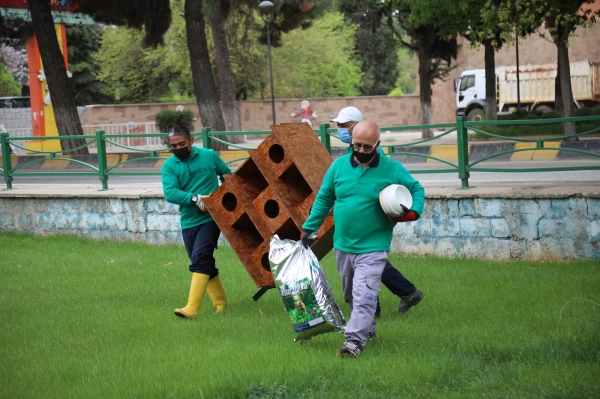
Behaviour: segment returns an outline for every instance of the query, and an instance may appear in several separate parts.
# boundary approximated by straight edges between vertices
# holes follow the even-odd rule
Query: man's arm
[[[303,230],[310,231],[317,231],[333,206],[335,202],[335,192],[333,184],[332,170],[331,166],[325,176],[321,187],[318,192],[308,217],[302,228]]]
[[[191,199],[194,193],[189,193],[184,191],[180,189],[179,180],[177,176],[171,166],[165,163],[162,169],[162,177],[163,191],[165,198],[168,202],[181,205],[184,204],[192,204]]]

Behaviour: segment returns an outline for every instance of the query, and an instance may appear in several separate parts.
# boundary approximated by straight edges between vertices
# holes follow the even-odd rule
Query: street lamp
[[[268,50],[268,55],[270,74],[271,97],[272,107],[272,111],[273,125],[275,125],[276,121],[274,101],[274,91],[273,76],[271,56],[270,28],[270,23],[273,19],[275,10],[275,5],[270,1],[266,0],[259,3],[259,9],[262,20],[266,23],[267,34]]]

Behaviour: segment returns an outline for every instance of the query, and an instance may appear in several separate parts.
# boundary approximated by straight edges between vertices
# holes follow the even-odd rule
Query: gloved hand
[[[310,246],[316,239],[316,233],[313,231],[306,230],[302,230],[302,232],[300,238],[302,245],[306,248],[310,248]]]
[[[209,195],[198,195],[197,200],[195,203],[195,204],[201,212],[207,212],[207,210],[206,206],[203,201],[204,198],[210,197],[211,194],[207,194]]]
[[[295,113],[291,113],[290,115],[291,117],[295,117]]]
[[[394,223],[405,222],[409,222],[413,221],[417,219],[417,215],[415,211],[410,210],[405,206],[401,204],[399,205],[403,208],[403,213],[399,215],[388,215],[389,220]]]

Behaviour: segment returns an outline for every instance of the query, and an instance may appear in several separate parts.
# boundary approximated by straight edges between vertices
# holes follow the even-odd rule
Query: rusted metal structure
[[[270,237],[276,234],[282,239],[298,240],[301,233],[301,227],[307,218],[326,171],[332,162],[332,158],[307,123],[273,125],[271,134],[254,150],[249,150],[249,158],[238,168],[234,174],[225,176],[225,181],[212,196],[204,200],[209,211],[255,283],[260,289],[253,299],[257,300],[267,289],[275,287],[268,260]],[[328,216],[318,231],[318,238],[311,247],[318,259],[323,258],[333,247],[333,217]]]

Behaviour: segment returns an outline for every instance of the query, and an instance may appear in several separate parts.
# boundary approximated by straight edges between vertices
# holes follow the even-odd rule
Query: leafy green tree
[[[97,76],[100,71],[100,65],[95,55],[100,47],[100,39],[102,35],[102,31],[101,27],[97,25],[91,26],[67,26],[67,38],[69,57],[69,70],[73,73],[70,80],[77,105],[101,104],[110,103],[112,99],[108,92],[108,87],[105,83],[100,81]]]
[[[0,97],[11,96],[16,96],[20,95],[20,89],[19,85],[8,71],[3,63],[0,63]]]
[[[281,38],[281,46],[273,50],[273,60],[275,95],[280,98],[330,97],[358,95],[361,75],[359,64],[354,55],[354,35],[356,26],[345,24],[344,17],[341,13],[327,13],[321,18],[314,21],[311,28],[304,30],[294,30]]]
[[[393,31],[390,27],[382,23],[382,2],[368,1],[341,0],[339,6],[340,10],[345,16],[348,21],[358,26],[355,35],[355,56],[359,61],[363,75],[361,81],[360,91],[361,95],[388,95],[394,88],[400,72],[400,65],[398,61],[398,53],[394,50],[399,47]]]
[[[103,34],[101,47],[96,56],[96,61],[101,64],[100,72],[98,78],[109,87],[109,91],[114,97],[117,102],[153,102],[160,98],[169,94],[169,83],[174,74],[165,60],[169,59],[166,47],[150,48],[142,48],[143,34],[137,30],[124,27],[108,27]]]
[[[583,5],[594,3],[594,0],[507,0],[500,3],[498,10],[498,19],[503,38],[508,41],[516,40],[513,37],[522,35],[524,28],[537,29],[540,25],[545,25],[553,41],[557,47],[557,56],[558,64],[557,79],[560,83],[555,85],[556,99],[560,99],[558,105],[562,107],[562,117],[572,117],[575,113],[575,106],[573,100],[568,49],[568,40],[577,27],[581,26],[585,28],[591,26],[600,15],[600,11],[581,10]],[[564,123],[564,135],[571,135],[576,133],[575,123]]]
[[[229,17],[226,22],[227,35],[236,90],[236,100],[251,100],[264,99],[264,95],[269,83],[267,51],[266,46],[258,41],[265,23],[256,15],[256,11],[245,4],[241,4]]]
[[[400,66],[399,73],[395,86],[398,94],[390,93],[390,95],[394,95],[411,94],[415,93],[416,82],[416,78],[418,67],[418,60],[413,52],[408,49],[400,46],[396,51],[398,55],[398,62]]]
[[[393,3],[389,3],[389,7],[395,7],[389,15],[396,19],[409,40],[402,40],[402,45],[408,48],[417,54],[419,63],[418,69],[421,112],[421,124],[433,124],[432,87],[436,79],[444,79],[453,68],[451,65],[452,59],[456,59],[457,49],[456,33],[452,33],[458,31],[459,25],[455,20],[454,25],[449,25],[445,28],[447,33],[441,34],[441,25],[447,21],[445,15],[440,16],[437,9],[430,2],[416,3],[406,0],[398,0]],[[422,132],[423,138],[433,137],[433,131],[425,128]]]

